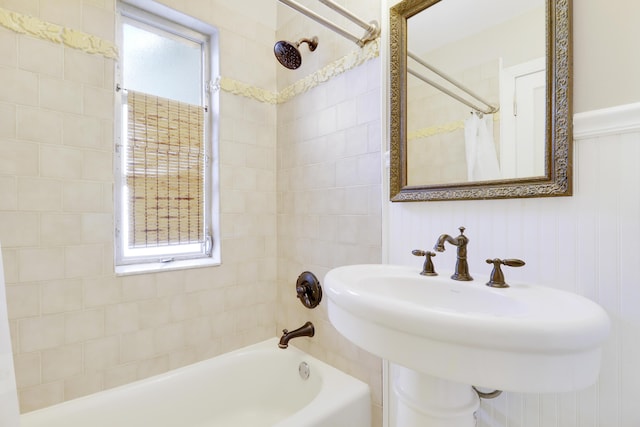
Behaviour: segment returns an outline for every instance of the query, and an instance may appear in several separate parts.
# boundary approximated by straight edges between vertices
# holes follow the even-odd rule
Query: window
[[[219,264],[218,202],[216,148],[218,99],[211,78],[217,70],[216,32],[214,28],[156,3],[142,0],[132,0],[119,5],[119,38],[120,56],[117,73],[118,80],[116,125],[115,246],[116,273],[126,273]]]

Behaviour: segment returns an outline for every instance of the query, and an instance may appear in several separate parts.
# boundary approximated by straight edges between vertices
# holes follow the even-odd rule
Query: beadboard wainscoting
[[[411,250],[430,248],[441,233],[453,233],[463,224],[469,237],[468,256],[471,273],[488,274],[490,267],[484,261],[488,258],[519,258],[526,261],[526,267],[505,271],[508,279],[559,288],[586,296],[605,307],[612,321],[612,332],[604,348],[601,375],[598,383],[584,390],[559,394],[533,394],[505,393],[495,400],[484,400],[478,415],[478,427],[640,427],[640,412],[635,408],[640,398],[640,312],[637,306],[640,301],[640,281],[638,270],[640,228],[640,103],[575,115],[574,121],[574,195],[570,197],[502,200],[395,203],[388,203],[388,257],[391,264],[419,265],[422,261],[411,255]],[[433,259],[437,270],[453,270],[456,257],[454,250],[448,250]]]

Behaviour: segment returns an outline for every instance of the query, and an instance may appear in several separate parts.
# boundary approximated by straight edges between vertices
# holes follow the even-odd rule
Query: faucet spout
[[[467,246],[469,239],[463,234],[466,227],[459,227],[460,235],[454,238],[447,234],[442,234],[438,239],[433,249],[438,252],[445,252],[445,241],[457,247],[457,260],[454,273],[451,277],[452,279],[462,281],[468,281],[473,280],[468,271],[467,254]]]
[[[309,337],[313,337],[315,333],[314,325],[308,320],[304,325],[290,332],[286,329],[283,330],[283,334],[280,339],[278,346],[282,349],[286,349],[288,347],[288,343],[291,339],[305,336]]]
[[[447,234],[442,234],[438,239],[435,245],[434,246],[434,250],[438,251],[439,252],[444,252],[445,248],[444,243],[447,242],[455,246],[459,246],[461,244],[458,240],[458,238],[454,238]]]

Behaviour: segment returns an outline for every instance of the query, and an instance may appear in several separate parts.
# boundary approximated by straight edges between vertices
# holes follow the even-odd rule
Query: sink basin
[[[435,277],[420,276],[420,269],[401,266],[375,264],[343,266],[329,271],[324,280],[330,322],[349,340],[371,353],[416,372],[455,382],[496,389],[523,392],[563,392],[587,387],[597,380],[601,359],[601,347],[609,332],[610,322],[604,310],[598,305],[585,297],[551,288],[510,282],[511,287],[503,289],[486,287],[487,278],[477,277],[471,282],[454,281],[445,273]]]

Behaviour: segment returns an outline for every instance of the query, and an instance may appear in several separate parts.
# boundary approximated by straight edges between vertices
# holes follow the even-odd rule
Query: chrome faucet
[[[286,329],[283,329],[283,333],[278,344],[279,348],[285,349],[288,347],[288,343],[291,339],[304,336],[313,337],[315,332],[314,326],[311,321],[307,321],[304,325],[290,332]]]
[[[451,277],[452,279],[462,281],[469,281],[473,280],[469,273],[467,259],[467,246],[469,239],[463,234],[466,227],[459,227],[460,235],[454,238],[447,234],[442,234],[438,239],[434,247],[437,252],[444,252],[445,248],[443,243],[447,242],[457,247],[457,260],[454,273]]]

